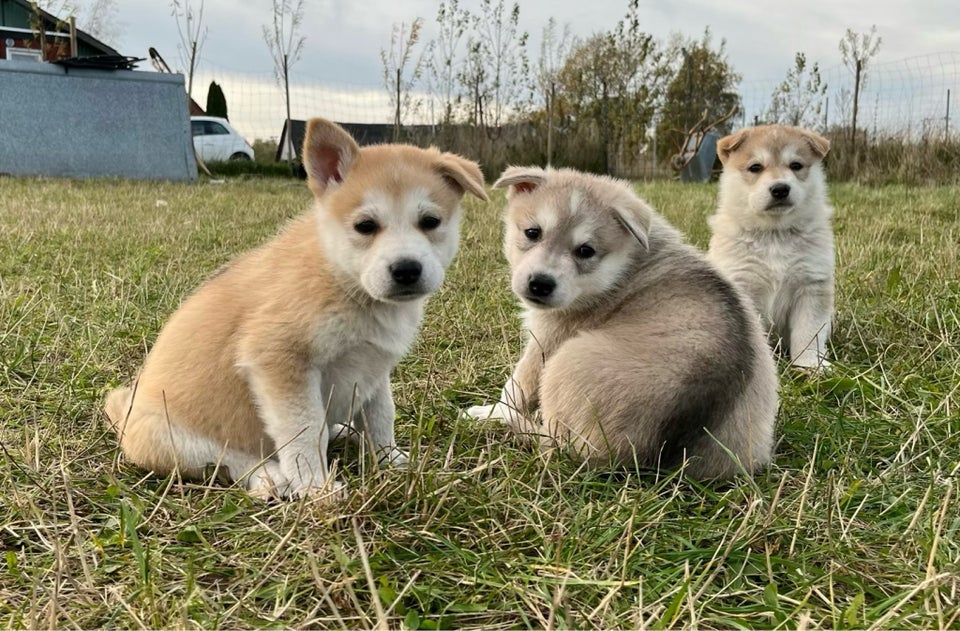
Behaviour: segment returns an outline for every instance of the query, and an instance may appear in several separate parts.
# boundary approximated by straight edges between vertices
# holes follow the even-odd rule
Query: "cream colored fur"
[[[718,152],[724,168],[720,181],[718,211],[709,221],[713,231],[708,257],[752,299],[775,343],[780,343],[794,365],[812,370],[828,366],[826,344],[831,332],[834,303],[834,247],[831,220],[833,211],[828,201],[822,161],[829,149],[829,141],[811,132],[798,128],[774,125],[744,129],[719,141]]]
[[[574,171],[516,167],[508,169],[494,186],[508,187],[504,247],[511,268],[512,288],[526,308],[524,318],[529,337],[525,351],[495,405],[471,407],[466,413],[475,418],[499,418],[516,432],[565,447],[588,462],[653,468],[683,466],[690,475],[709,478],[730,476],[742,470],[751,472],[771,462],[774,424],[778,403],[775,367],[755,314],[738,291],[624,182]]]
[[[309,123],[303,152],[309,185],[316,197],[313,209],[287,226],[274,240],[233,260],[186,299],[162,329],[134,385],[113,390],[106,399],[106,413],[128,460],[162,475],[177,469],[185,476],[199,477],[213,464],[255,493],[286,495],[333,491],[340,486],[330,477],[326,451],[331,434],[353,425],[383,459],[399,463],[407,459],[394,442],[394,406],[390,390],[390,371],[410,347],[418,330],[427,296],[438,288],[457,249],[461,197],[466,191],[485,199],[482,174],[476,164],[451,154],[396,144],[361,148],[338,126],[320,118]]]

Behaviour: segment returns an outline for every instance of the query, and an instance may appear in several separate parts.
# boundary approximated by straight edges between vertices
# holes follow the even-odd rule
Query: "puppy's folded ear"
[[[804,129],[801,134],[805,142],[809,145],[811,149],[818,158],[822,160],[826,156],[829,151],[831,142],[829,140],[813,132]]]
[[[325,193],[330,186],[340,184],[359,155],[359,147],[352,137],[341,127],[330,121],[320,118],[313,118],[308,121],[302,152],[304,167],[308,177],[308,185],[315,195],[319,196]]]
[[[634,195],[627,193],[617,200],[613,208],[616,218],[627,231],[632,234],[645,250],[649,250],[649,232],[653,211],[644,201]]]
[[[508,188],[507,197],[511,198],[516,194],[522,194],[531,192],[541,185],[545,178],[546,174],[542,168],[534,167],[514,167],[507,168],[493,185],[494,188]]]
[[[440,174],[451,181],[462,193],[469,192],[484,201],[488,199],[484,186],[484,176],[478,164],[453,153],[445,152],[440,156],[440,160],[436,167]]]
[[[745,128],[722,138],[717,143],[717,152],[722,164],[726,164],[729,157],[734,151],[741,146],[746,139],[750,129]]]

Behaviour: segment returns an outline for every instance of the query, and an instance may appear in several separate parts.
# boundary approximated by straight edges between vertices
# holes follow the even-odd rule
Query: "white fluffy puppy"
[[[834,303],[834,246],[831,219],[833,211],[828,202],[822,161],[829,151],[830,141],[812,132],[794,127],[771,125],[743,129],[718,141],[718,153],[724,167],[720,180],[718,211],[709,221],[713,232],[708,257],[752,299],[774,343],[779,343],[796,366],[818,370],[826,366],[826,344],[831,332]]]

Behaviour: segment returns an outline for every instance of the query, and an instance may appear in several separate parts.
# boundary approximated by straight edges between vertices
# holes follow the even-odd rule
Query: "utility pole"
[[[289,166],[290,164],[291,174],[295,174],[295,169],[294,164],[296,156],[292,136],[290,97],[288,75],[288,54],[283,54],[283,73],[285,94],[286,106],[286,136]]]
[[[949,141],[950,112],[950,103],[951,91],[948,87],[946,95],[946,103],[945,126],[945,135],[944,139],[946,143]]]

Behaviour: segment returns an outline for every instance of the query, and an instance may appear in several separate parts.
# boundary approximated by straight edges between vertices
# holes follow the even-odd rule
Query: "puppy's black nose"
[[[773,198],[777,200],[782,200],[789,196],[790,192],[790,186],[787,184],[781,184],[774,184],[770,189],[770,193]]]
[[[556,286],[556,281],[550,276],[543,274],[535,274],[529,279],[528,287],[531,295],[543,298],[548,296],[552,293]]]
[[[394,280],[397,284],[406,286],[414,284],[419,280],[422,270],[422,266],[420,262],[410,259],[401,259],[391,264],[389,270]]]

